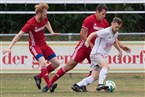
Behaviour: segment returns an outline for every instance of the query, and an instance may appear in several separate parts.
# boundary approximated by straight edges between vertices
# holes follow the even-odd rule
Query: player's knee
[[[60,62],[56,62],[55,66],[56,64],[56,67],[60,66]]]
[[[39,64],[42,66],[46,66],[47,62],[46,64],[46,61],[44,61]]]
[[[71,68],[71,67],[66,65],[64,68],[66,72],[72,69]]]
[[[98,79],[99,78],[95,76],[94,78],[93,76],[94,81],[97,81]]]
[[[60,62],[55,62],[53,65],[54,68],[58,68],[56,67],[60,66]]]
[[[97,80],[99,78],[99,74],[95,73],[97,74],[93,73],[90,75],[95,79],[93,80]]]
[[[109,65],[107,64],[103,66],[105,68],[109,70]]]
[[[66,72],[69,71],[74,68],[73,65],[67,64],[64,68]]]
[[[66,64],[64,68],[66,72],[73,69],[77,64],[78,63],[73,60],[70,60],[67,64],[67,66]]]
[[[109,71],[109,65],[105,67],[108,69]]]

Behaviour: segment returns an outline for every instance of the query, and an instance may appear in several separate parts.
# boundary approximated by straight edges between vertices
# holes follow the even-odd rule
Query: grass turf
[[[35,85],[35,83],[33,79],[33,76],[36,74],[1,74],[0,79],[1,83],[0,88],[1,97],[145,97],[145,74],[143,73],[130,73],[128,74],[124,73],[118,74],[120,73],[109,73],[107,79],[113,80],[116,84],[117,88],[116,89],[113,93],[107,93],[103,91],[98,92],[96,91],[97,81],[87,87],[87,89],[90,91],[87,93],[77,93],[71,90],[71,86],[75,83],[81,80],[85,77],[86,77],[86,74],[80,74],[74,73],[76,74],[68,74],[64,75],[61,79],[57,81],[58,85],[58,86],[54,93],[46,92],[48,93],[42,93],[41,90],[38,90]],[[45,86],[45,84],[44,79],[41,86]],[[51,74],[50,77],[51,78],[54,74]]]

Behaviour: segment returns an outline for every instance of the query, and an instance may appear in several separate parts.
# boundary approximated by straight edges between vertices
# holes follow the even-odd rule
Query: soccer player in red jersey
[[[89,16],[85,19],[82,25],[82,27],[80,31],[80,34],[81,38],[72,55],[70,60],[69,61],[65,66],[60,68],[56,74],[55,74],[50,82],[50,84],[52,84],[57,80],[62,77],[65,73],[74,68],[78,63],[83,61],[86,57],[90,65],[91,61],[90,60],[90,53],[92,48],[94,44],[95,39],[94,37],[91,41],[90,47],[87,48],[84,44],[87,38],[91,33],[105,28],[110,26],[106,19],[105,18],[108,8],[103,4],[99,4],[101,5],[98,5],[96,9],[96,13]],[[126,51],[126,50],[130,50],[131,49],[125,46],[121,43],[118,41],[117,41],[119,45],[122,49]],[[47,92],[48,89],[46,85],[42,90],[42,92]],[[82,91],[88,91],[84,88],[86,87],[80,87],[84,90]],[[99,71],[98,74],[99,76]]]
[[[57,58],[55,53],[50,46],[47,45],[46,40],[44,33],[44,30],[46,27],[51,34],[52,35],[60,35],[60,33],[54,33],[54,32],[49,21],[48,20],[47,15],[47,11],[49,7],[47,3],[41,2],[37,5],[35,5],[35,9],[36,15],[29,19],[25,25],[22,28],[19,33],[15,36],[10,44],[7,48],[3,50],[3,54],[8,53],[10,52],[14,44],[20,39],[23,34],[27,32],[29,35],[29,49],[31,53],[36,59],[39,63],[41,67],[41,73],[35,76],[34,75],[35,82],[36,80],[36,84],[39,90],[40,88],[41,90],[41,78],[45,78],[44,79],[48,87],[51,88],[50,91],[53,92],[57,85],[58,84],[56,84],[49,86],[49,78],[48,74],[57,68],[60,64],[60,63]],[[50,65],[46,66],[46,60],[48,60],[52,63]]]

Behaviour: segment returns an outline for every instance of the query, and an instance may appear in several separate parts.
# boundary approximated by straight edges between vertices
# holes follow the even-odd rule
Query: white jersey
[[[96,54],[97,53],[101,54],[105,56],[107,56],[112,46],[116,40],[118,36],[118,32],[114,33],[112,31],[111,25],[110,27],[106,28],[105,29],[94,32],[95,33],[96,33],[98,37],[96,38],[94,46],[91,52],[91,54]]]

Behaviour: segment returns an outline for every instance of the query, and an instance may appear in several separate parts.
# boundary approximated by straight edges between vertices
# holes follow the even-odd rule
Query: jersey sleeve
[[[109,35],[108,31],[105,30],[107,29],[103,29],[103,30],[96,31],[97,37],[103,38]]]
[[[118,31],[115,36],[116,40],[118,37]]]
[[[83,22],[82,27],[88,29],[89,29],[90,25],[91,27],[92,22],[90,18],[86,18]]]
[[[27,22],[22,28],[21,30],[25,33],[30,31],[31,27],[31,25]]]

